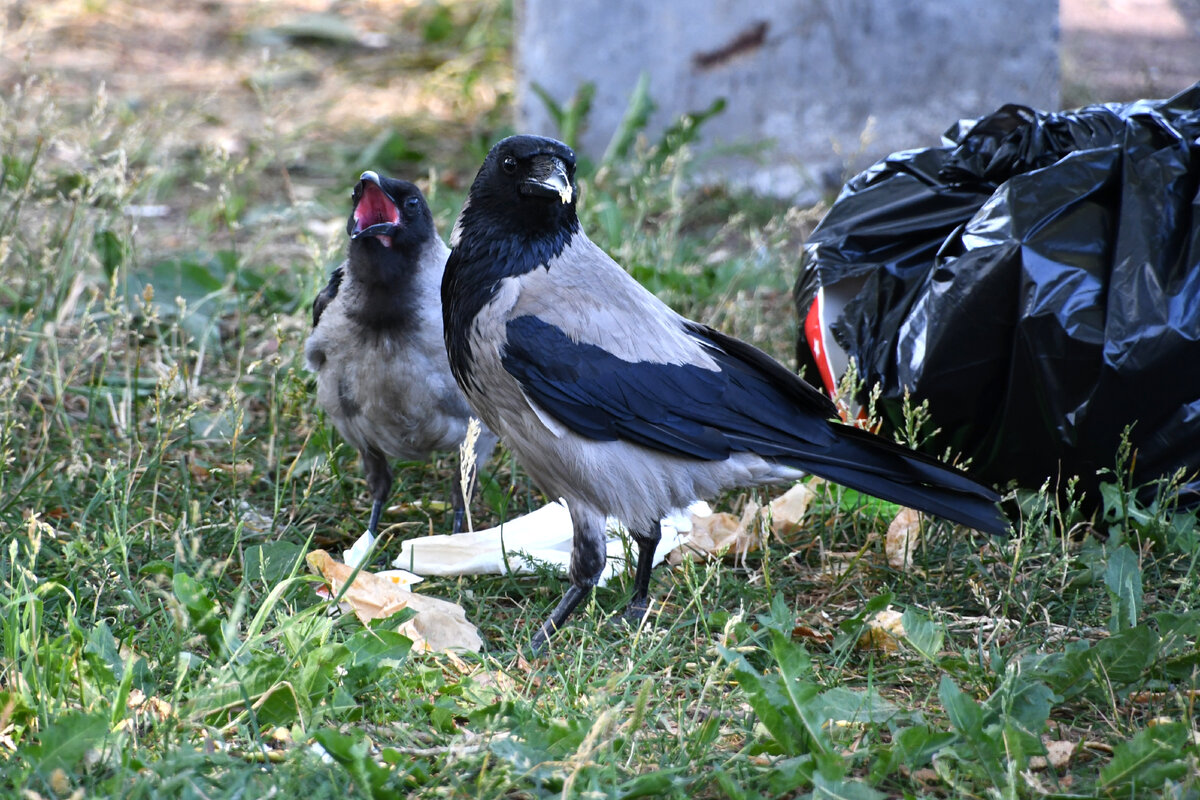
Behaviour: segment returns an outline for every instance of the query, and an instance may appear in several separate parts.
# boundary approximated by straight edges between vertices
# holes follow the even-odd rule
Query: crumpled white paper
[[[565,573],[569,563],[573,532],[568,508],[564,501],[557,501],[496,527],[468,533],[429,536],[403,541],[399,556],[392,562],[393,566],[421,575],[452,576],[478,574],[518,574],[533,572],[536,565],[553,565]],[[712,514],[707,503],[700,501],[660,521],[662,536],[655,553],[654,565],[659,563],[685,540],[692,527],[691,517]],[[599,583],[601,587],[626,567],[626,545],[622,538],[620,522],[610,517],[607,522],[607,562]],[[630,541],[630,556],[636,560],[637,546]]]

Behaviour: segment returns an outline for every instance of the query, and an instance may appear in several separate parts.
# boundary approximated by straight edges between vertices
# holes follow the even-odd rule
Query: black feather
[[[599,441],[623,440],[677,456],[707,460],[725,459],[732,453],[749,452],[823,477],[887,500],[914,506],[988,532],[1002,533],[1008,525],[995,507],[998,496],[952,468],[894,443],[832,420],[837,410],[825,396],[765,354],[738,340],[692,322],[685,328],[704,345],[719,369],[698,366],[625,361],[595,345],[576,342],[559,328],[533,316],[521,316],[509,321],[501,362],[530,399],[577,434]]]
[[[343,277],[343,267],[340,266],[334,269],[326,286],[321,290],[313,301],[312,310],[312,322],[314,329],[318,325],[322,312],[336,296]]]

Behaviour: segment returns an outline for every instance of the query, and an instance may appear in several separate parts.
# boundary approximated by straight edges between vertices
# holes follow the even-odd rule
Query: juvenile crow
[[[558,140],[517,135],[495,144],[476,176],[455,228],[441,289],[445,336],[452,372],[478,415],[503,439],[546,495],[567,499],[574,528],[568,592],[532,640],[537,651],[593,588],[605,562],[604,525],[606,513],[623,520],[639,546],[633,598],[625,614],[639,618],[647,608],[651,560],[659,537],[658,520],[669,510],[733,487],[794,480],[809,472],[861,491],[995,534],[1008,529],[994,493],[955,469],[859,429],[834,421],[838,413],[830,399],[755,347],[680,316],[648,292],[585,235],[576,216],[575,156]]]
[[[306,365],[317,374],[317,398],[342,436],[360,451],[373,504],[368,529],[373,535],[394,480],[388,459],[425,460],[432,452],[455,449],[463,441],[471,411],[451,374],[443,341],[438,289],[449,250],[436,231],[431,212],[420,190],[412,183],[386,178],[370,171],[364,172],[352,193],[353,208],[346,227],[350,240],[347,260],[336,269],[313,303],[313,332],[305,346]],[[485,427],[475,445],[476,466],[483,466],[497,440]],[[454,530],[461,530],[466,501],[456,479],[453,492]]]

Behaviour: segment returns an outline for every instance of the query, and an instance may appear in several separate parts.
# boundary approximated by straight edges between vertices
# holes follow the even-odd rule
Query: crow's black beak
[[[394,236],[398,233],[400,226],[394,223],[379,223],[352,233],[351,238],[356,239],[364,237],[390,237]]]
[[[568,175],[566,167],[562,160],[554,156],[544,155],[534,158],[529,174],[520,185],[520,190],[523,194],[544,197],[558,197],[562,204],[569,204],[574,196],[574,187]]]

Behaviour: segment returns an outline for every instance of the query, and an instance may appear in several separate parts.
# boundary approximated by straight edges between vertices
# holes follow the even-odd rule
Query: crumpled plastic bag
[[[1167,100],[1098,105],[1052,114],[1010,104],[980,120],[955,123],[940,147],[897,152],[850,180],[806,244],[794,296],[803,324],[797,356],[832,392],[851,359],[864,388],[859,404],[876,383],[886,433],[900,428],[906,390],[916,403],[926,400],[937,432],[924,448],[939,455],[948,447],[970,458],[974,475],[988,482],[1038,488],[1048,479],[1060,489],[1075,474],[1094,504],[1099,470],[1114,468],[1122,433],[1129,425],[1135,484],[1186,471],[1183,501],[1195,503],[1200,494],[1200,239],[1200,88],[1200,83]]]

